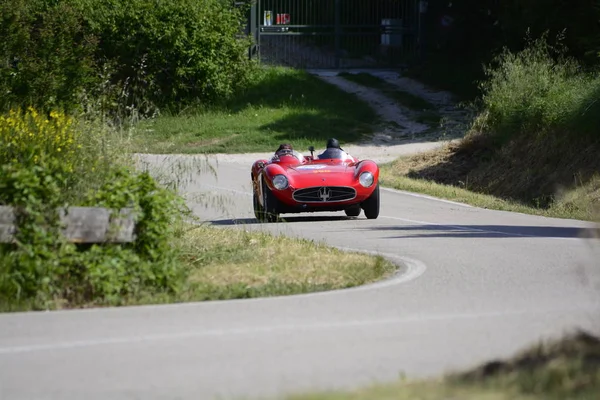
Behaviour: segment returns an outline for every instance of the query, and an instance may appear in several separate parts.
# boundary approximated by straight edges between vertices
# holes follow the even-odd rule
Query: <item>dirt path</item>
[[[338,75],[338,71],[312,70],[310,72],[327,82],[335,85],[345,91],[354,94],[369,104],[378,114],[382,122],[376,128],[372,139],[364,145],[395,145],[404,144],[408,141],[427,142],[439,142],[439,139],[446,141],[462,137],[467,128],[468,114],[464,109],[460,108],[452,94],[444,91],[436,91],[419,82],[409,78],[400,76],[398,72],[392,71],[380,71],[354,70],[350,73],[366,72],[384,80],[392,87],[424,99],[433,105],[442,118],[440,125],[435,127],[416,121],[417,113],[398,103],[379,90],[350,81]]]

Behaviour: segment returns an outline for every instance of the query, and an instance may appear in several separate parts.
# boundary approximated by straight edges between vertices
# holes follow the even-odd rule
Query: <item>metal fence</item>
[[[420,24],[419,0],[257,0],[251,11],[250,30],[256,40],[256,48],[251,53],[259,58],[262,63],[292,66],[298,68],[365,68],[396,67],[410,63],[418,56],[418,43]]]

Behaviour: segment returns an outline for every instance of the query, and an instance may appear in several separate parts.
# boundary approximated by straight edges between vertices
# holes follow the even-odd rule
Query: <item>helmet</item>
[[[340,145],[337,139],[333,138],[330,138],[327,142],[326,148],[336,148],[340,149]]]
[[[293,147],[289,144],[281,144],[275,153],[278,155],[292,155],[293,153]]]

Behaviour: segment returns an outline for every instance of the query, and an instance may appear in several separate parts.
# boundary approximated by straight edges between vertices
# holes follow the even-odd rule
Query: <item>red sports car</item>
[[[262,222],[276,222],[280,214],[328,211],[345,211],[347,216],[359,216],[362,208],[367,219],[376,219],[379,214],[380,205],[378,180],[379,174],[378,164],[371,160],[359,160],[351,156],[341,149],[328,149],[318,156],[314,156],[314,147],[310,146],[311,156],[305,156],[294,150],[278,152],[269,160],[261,159],[254,162],[251,169],[251,177],[253,184],[253,207],[256,218]]]

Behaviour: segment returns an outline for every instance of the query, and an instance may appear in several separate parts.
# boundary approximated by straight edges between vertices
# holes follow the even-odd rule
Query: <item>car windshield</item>
[[[340,159],[344,160],[350,157],[347,153],[340,149],[334,148],[328,148],[322,153],[318,155],[319,160],[320,159]]]
[[[304,162],[304,157],[301,153],[294,150],[283,150],[281,151],[276,153],[272,158],[273,161],[276,161],[280,159],[280,157],[287,156],[292,156],[299,160],[300,162]]]

